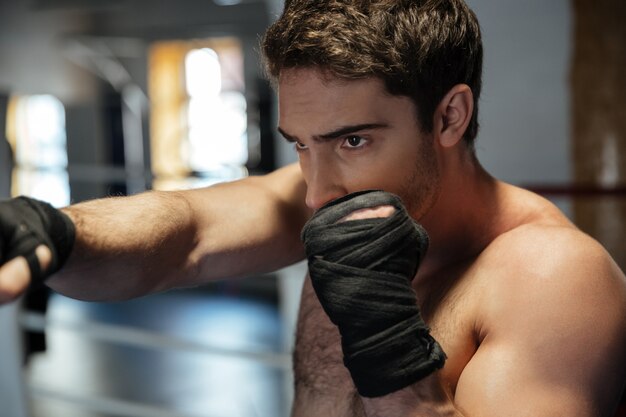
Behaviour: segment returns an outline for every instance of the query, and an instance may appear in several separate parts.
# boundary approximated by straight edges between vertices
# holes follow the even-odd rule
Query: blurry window
[[[12,175],[12,195],[26,195],[46,201],[57,207],[68,205],[70,201],[70,192],[67,168],[68,164],[66,144],[65,111],[63,104],[55,97],[50,95],[30,95],[26,96],[13,96],[9,103],[7,118],[7,130],[6,134],[14,153],[15,165]]]
[[[183,188],[187,186],[199,186],[241,178],[246,175],[245,166],[248,160],[247,113],[243,68],[243,54],[241,45],[235,38],[221,38],[202,41],[172,41],[155,43],[150,52],[149,79],[149,92],[151,103],[151,132],[152,166],[155,176],[154,189]]]

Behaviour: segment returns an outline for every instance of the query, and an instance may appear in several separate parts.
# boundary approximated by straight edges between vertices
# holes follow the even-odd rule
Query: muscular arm
[[[612,416],[626,376],[626,288],[623,274],[599,245],[575,231],[567,231],[557,238],[560,242],[542,243],[533,238],[529,241],[539,243],[533,248],[527,247],[520,253],[506,250],[489,254],[486,262],[500,274],[509,271],[501,276],[493,276],[480,302],[484,313],[478,321],[481,345],[461,374],[454,397],[446,394],[436,374],[402,390],[380,398],[362,398],[367,416],[441,416],[490,417],[511,416],[530,417],[569,416],[573,417]]]
[[[509,251],[509,261],[514,269],[523,272],[518,279],[497,277],[495,283],[485,295],[481,346],[461,375],[456,392],[456,401],[469,415],[486,416],[516,415],[523,416],[562,416],[582,417],[601,416],[612,417],[626,377],[626,289],[624,276],[606,252],[595,241],[574,230],[554,230],[549,236],[530,229],[524,239],[528,244],[520,250]],[[504,254],[492,254],[497,258]]]
[[[452,400],[443,388],[441,383],[438,378],[437,374],[434,374],[411,386],[395,392],[383,397],[375,398],[369,398],[361,397],[366,417],[471,417],[471,414],[462,414],[457,408]]]
[[[263,177],[255,177],[202,189],[177,192],[149,192],[131,197],[109,198],[83,203],[63,209],[76,224],[77,233],[75,246],[65,267],[46,282],[55,290],[72,297],[93,300],[125,299],[174,287],[197,285],[212,279],[233,277],[270,271],[298,260],[303,256],[298,234],[306,217],[304,207],[304,187],[298,167],[291,166]],[[0,284],[2,280],[4,268],[0,272]]]

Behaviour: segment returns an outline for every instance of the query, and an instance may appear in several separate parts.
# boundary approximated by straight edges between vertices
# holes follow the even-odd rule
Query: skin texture
[[[313,408],[320,415],[347,416],[398,416],[443,415],[449,416],[556,415],[589,416],[610,414],[612,406],[605,391],[597,388],[611,386],[615,397],[624,376],[624,278],[601,247],[580,232],[550,203],[535,195],[497,181],[487,175],[460,139],[472,110],[471,94],[465,86],[456,86],[442,101],[435,116],[433,133],[424,134],[415,120],[413,104],[407,98],[387,96],[380,82],[373,80],[346,82],[331,80],[314,70],[285,71],[280,81],[280,130],[296,147],[307,188],[306,204],[313,209],[347,193],[375,187],[399,194],[413,217],[424,225],[431,237],[431,248],[413,284],[425,318],[450,359],[442,371],[410,387],[377,399],[358,398],[342,362],[338,334],[321,309],[307,280],[303,294],[296,352],[296,415],[308,416]],[[385,127],[353,131],[332,140],[323,140],[327,133],[358,125],[381,125]],[[383,209],[361,211],[345,219],[387,215]],[[591,363],[588,356],[590,346],[600,351]],[[581,298],[586,309],[580,311]]]
[[[359,398],[343,364],[338,332],[324,314],[307,278],[303,289],[294,362],[296,388],[293,416],[498,416],[611,416],[626,374],[626,291],[624,275],[599,244],[576,229],[551,203],[536,195],[496,180],[486,173],[461,139],[473,110],[471,90],[462,84],[452,88],[435,110],[432,133],[421,132],[412,102],[408,98],[389,96],[378,79],[342,82],[311,68],[284,70],[279,81],[280,130],[297,149],[300,163],[270,174],[200,190],[171,193],[151,192],[128,198],[105,199],[81,204],[65,209],[78,226],[77,243],[66,267],[48,281],[53,289],[73,297],[92,300],[124,299],[175,287],[199,285],[209,280],[269,271],[302,259],[303,253],[298,233],[311,213],[330,200],[355,191],[377,188],[400,195],[411,215],[429,231],[431,246],[413,283],[423,317],[449,357],[444,368],[416,384],[380,398]],[[29,275],[25,265],[16,260],[0,268],[0,292],[6,300],[17,296]],[[355,212],[343,220],[390,214],[389,206]]]

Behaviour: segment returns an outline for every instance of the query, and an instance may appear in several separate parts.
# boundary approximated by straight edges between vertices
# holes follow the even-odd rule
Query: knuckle
[[[18,299],[22,293],[22,291],[15,287],[16,288],[4,288],[0,289],[0,303],[9,303],[14,301]]]

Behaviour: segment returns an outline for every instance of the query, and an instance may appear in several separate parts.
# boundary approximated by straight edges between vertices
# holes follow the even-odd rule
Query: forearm
[[[100,199],[71,206],[63,210],[76,225],[76,240],[70,257],[64,268],[48,280],[47,284],[55,290],[71,297],[92,300],[125,299],[164,289],[174,285],[175,275],[192,274],[193,270],[188,260],[196,241],[196,233],[191,208],[181,193],[148,192],[138,196]]]
[[[299,239],[299,232],[308,214],[301,203],[304,199],[304,188],[297,167],[289,167],[264,177],[250,177],[240,181],[216,185],[208,188],[176,192],[150,192],[131,197],[101,199],[77,205],[64,209],[76,224],[76,242],[72,253],[64,269],[47,281],[53,289],[72,297],[93,300],[125,299],[175,287],[185,287],[199,285],[211,280],[252,275],[272,271],[302,259],[303,251]]]
[[[468,417],[461,413],[455,406],[450,396],[442,387],[436,373],[410,386],[387,395],[373,398],[361,397],[365,413],[369,417]]]

